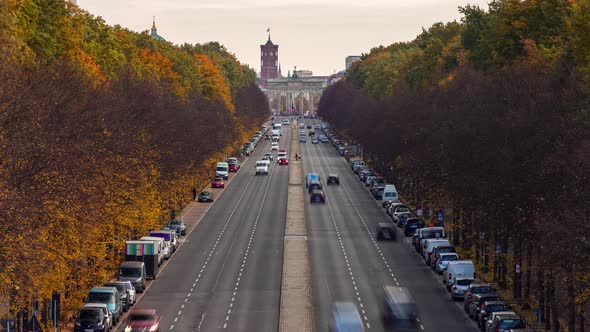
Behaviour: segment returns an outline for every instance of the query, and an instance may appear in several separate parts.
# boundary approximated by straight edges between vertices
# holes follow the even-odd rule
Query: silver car
[[[459,277],[455,278],[453,283],[451,286],[450,290],[451,296],[453,300],[463,299],[465,294],[472,283],[474,283],[474,279],[473,278],[465,277]]]
[[[449,262],[452,261],[459,260],[459,258],[458,254],[454,253],[441,253],[435,264],[435,269],[437,273],[441,274],[447,267]]]

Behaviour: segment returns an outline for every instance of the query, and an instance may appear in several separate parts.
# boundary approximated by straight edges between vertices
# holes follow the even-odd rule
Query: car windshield
[[[457,285],[463,286],[467,286],[471,284],[474,281],[470,279],[459,279],[456,281]]]
[[[199,195],[203,196],[207,196],[211,194],[208,192],[201,192],[202,193]],[[180,224],[178,223],[172,223],[171,221],[172,226],[173,225]]]
[[[500,304],[496,304],[498,305],[490,305],[486,307],[486,311],[488,312],[505,311],[510,309],[506,306],[507,305]]]
[[[217,171],[227,171],[228,168],[224,166],[218,166],[217,169]]]
[[[126,291],[125,286],[122,284],[116,283],[106,283],[105,286],[110,287],[114,287],[121,293],[127,292]]]
[[[79,318],[85,320],[99,320],[101,317],[101,309],[84,309],[79,311]]]
[[[110,293],[91,292],[88,297],[88,302],[107,303],[114,303],[114,294]]]
[[[526,326],[525,325],[522,320],[518,319],[504,319],[498,324],[498,328],[504,328],[502,329],[513,328],[523,328]]]
[[[443,255],[445,256],[441,256],[441,261],[453,261],[458,260],[458,257],[455,255]]]
[[[141,275],[141,270],[138,268],[121,268],[119,271],[119,275],[122,277],[140,277]]]
[[[173,225],[180,225],[181,223],[181,221],[179,220],[173,220],[168,224]],[[203,192],[205,193],[201,193],[205,195],[208,193]]]
[[[406,212],[410,212],[410,210],[406,207],[399,207],[396,209],[396,213],[398,213],[402,212],[402,213]]]
[[[489,293],[493,292],[493,291],[492,287],[488,286],[478,286],[480,287],[475,287],[472,289],[472,293],[474,294],[478,294]]]
[[[219,182],[224,181],[220,178],[214,178],[214,181]]]
[[[155,319],[154,315],[150,314],[132,314],[130,318],[130,321],[135,321],[133,322],[142,321],[151,321],[155,320]]]

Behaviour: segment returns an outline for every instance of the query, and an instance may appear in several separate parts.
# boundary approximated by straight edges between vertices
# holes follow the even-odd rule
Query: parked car
[[[391,216],[392,216],[395,211],[397,207],[408,207],[404,204],[399,202],[391,202],[388,206],[386,210],[386,213]],[[409,212],[409,210],[405,212]]]
[[[351,302],[335,302],[332,307],[332,318],[330,324],[330,331],[339,332],[364,332],[364,326],[359,312],[355,304]]]
[[[464,309],[466,313],[468,311],[468,307],[473,298],[473,295],[478,294],[488,293],[492,293],[495,291],[494,290],[490,284],[486,283],[475,283],[470,285],[465,293],[464,302]]]
[[[121,297],[123,304],[123,312],[124,312],[128,311],[132,304],[130,297],[129,291],[127,290],[126,283],[121,281],[115,281],[113,282],[107,282],[102,285],[105,287],[115,287],[119,293]]]
[[[112,315],[109,311],[108,309],[108,305],[104,303],[85,303],[83,307],[84,308],[98,309],[101,310],[105,318],[105,320],[104,324],[106,329],[106,331],[108,331],[112,328],[114,324]],[[82,329],[83,332],[86,329]]]
[[[499,314],[501,315],[496,315],[490,323],[490,324],[486,326],[487,331],[494,332],[508,332],[514,329],[521,329],[526,328],[526,324],[524,320],[515,314]]]
[[[229,173],[229,166],[227,162],[218,162],[216,166],[215,172],[215,176],[217,177],[221,177],[224,179],[228,179]]]
[[[145,289],[145,285],[147,277],[146,267],[144,262],[136,261],[126,261],[120,264],[119,270],[117,274],[117,279],[120,281],[130,281],[136,291],[142,293]]]
[[[225,184],[223,178],[219,177],[217,177],[212,180],[212,184],[211,187],[214,188],[224,188],[225,186]]]
[[[467,291],[470,285],[474,283],[474,279],[470,277],[459,277],[455,278],[452,285],[451,284],[450,293],[453,300],[463,299],[465,294]]]
[[[129,315],[129,320],[125,329],[126,332],[141,332],[152,331],[159,332],[160,317],[157,313],[155,309],[136,309]]]
[[[237,172],[240,168],[240,164],[237,158],[229,158],[228,161],[229,171],[232,172]]]
[[[478,327],[482,330],[485,329],[485,324],[488,318],[493,312],[506,311],[510,311],[510,307],[503,301],[486,301],[482,306],[476,319]]]
[[[175,219],[169,221],[166,226],[170,228],[171,229],[176,231],[178,235],[186,235],[186,226],[182,219]]]
[[[108,317],[104,313],[102,309],[98,308],[83,308],[78,311],[76,317],[76,321],[74,327],[74,332],[99,332],[107,332],[111,326],[108,326]]]
[[[199,202],[212,202],[214,201],[214,197],[212,192],[210,191],[203,191],[199,194],[198,201]]]
[[[116,287],[94,287],[90,289],[88,296],[85,301],[88,303],[102,303],[107,304],[108,309],[112,316],[114,324],[119,321],[122,315],[123,309],[123,303],[120,295]]]
[[[456,251],[454,247],[450,245],[446,246],[436,246],[433,250],[432,254],[431,265],[432,269],[436,271],[436,264],[438,263],[437,260],[442,253],[455,253]]]
[[[310,203],[320,202],[321,204],[325,203],[325,197],[323,191],[321,190],[315,189],[317,190],[313,190],[310,195]]]
[[[469,260],[460,260],[458,261],[452,261],[448,263],[448,267],[443,273],[443,282],[449,291],[450,287],[453,283],[454,278],[462,276],[465,277],[469,277],[476,278],[474,266],[473,262]]]
[[[421,219],[417,218],[408,218],[404,226],[404,234],[407,238],[407,236],[412,236],[416,231],[417,230],[423,226],[423,222]]]
[[[449,246],[450,244],[448,240],[444,239],[425,239],[423,242],[423,248],[422,252],[424,260],[427,265],[430,265],[431,261],[432,252],[435,247],[438,246]]]
[[[339,178],[337,174],[329,174],[327,180],[327,184],[334,184],[339,185],[339,182],[340,184]]]
[[[459,260],[459,258],[458,254],[454,253],[441,253],[437,259],[435,263],[435,271],[440,274],[447,268],[449,262],[451,261],[455,261]]]
[[[404,212],[402,213],[395,213],[392,217],[393,222],[397,224],[397,226],[401,228],[402,227],[405,225],[407,219],[414,218],[416,217],[411,213],[409,212]]]
[[[473,298],[468,307],[468,316],[474,319],[474,320],[478,317],[480,310],[485,302],[490,301],[502,301],[498,294],[494,293],[484,293],[482,294],[474,294]]]

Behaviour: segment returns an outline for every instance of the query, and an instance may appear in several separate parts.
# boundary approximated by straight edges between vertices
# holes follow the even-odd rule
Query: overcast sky
[[[96,16],[101,16],[111,25],[119,24],[137,32],[149,29],[155,15],[159,35],[176,44],[217,41],[221,43],[241,61],[260,71],[260,45],[267,41],[266,29],[270,26],[272,42],[279,45],[279,58],[284,74],[295,65],[300,69],[312,70],[315,75],[326,75],[344,69],[345,56],[366,53],[373,47],[390,44],[394,42],[411,40],[425,28],[436,22],[444,22],[461,19],[457,7],[476,3],[487,10],[487,0],[273,0],[78,0],[78,5]]]

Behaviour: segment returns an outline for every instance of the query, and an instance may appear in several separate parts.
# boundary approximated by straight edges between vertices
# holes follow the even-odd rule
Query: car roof
[[[105,293],[112,293],[117,292],[117,289],[115,287],[101,286],[94,286],[90,291],[90,292]]]
[[[329,174],[328,177],[338,177],[338,175],[333,173],[331,174]]]
[[[120,267],[137,267],[141,266],[145,264],[144,262],[136,261],[126,261],[122,263],[121,263]]]
[[[498,305],[502,304],[506,305],[508,304],[504,301],[486,301],[485,300],[484,305]]]
[[[314,189],[313,191],[312,189],[312,194],[322,194],[323,196],[323,191],[319,189]]]

